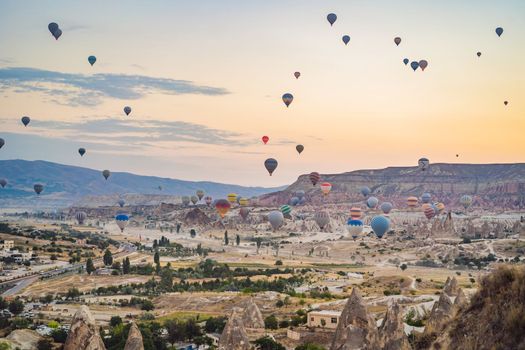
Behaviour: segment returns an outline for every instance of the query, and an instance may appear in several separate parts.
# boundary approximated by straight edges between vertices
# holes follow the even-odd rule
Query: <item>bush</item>
[[[270,329],[278,329],[278,321],[275,315],[269,315],[271,316],[267,316],[264,320],[265,326],[265,328]]]
[[[283,264],[282,260],[277,260],[275,263],[275,265],[280,266],[284,265]]]

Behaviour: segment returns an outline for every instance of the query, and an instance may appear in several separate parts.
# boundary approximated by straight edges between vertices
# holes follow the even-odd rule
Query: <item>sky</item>
[[[316,0],[88,1],[56,0],[0,1],[0,135],[7,143],[0,151],[0,159],[38,159],[92,168],[190,180],[206,180],[256,186],[277,186],[291,183],[301,174],[317,171],[324,174],[393,166],[415,166],[421,156],[435,162],[486,163],[525,162],[525,15],[525,2],[520,0],[494,1],[466,0],[418,1],[364,0],[320,1]],[[405,58],[429,61],[426,71],[413,71],[401,61]],[[264,160],[271,157],[280,163],[271,178],[263,167]],[[56,41],[47,28],[49,21],[58,23],[63,33]],[[289,91],[295,99],[287,109],[280,97]],[[332,27],[325,18],[331,11],[339,17]],[[25,128],[19,118],[27,115],[33,121]],[[93,67],[86,60],[91,55],[98,57]],[[295,149],[297,143],[306,147],[300,156]],[[499,25],[505,29],[501,38],[494,31]],[[133,108],[129,117],[123,113],[124,105]],[[79,146],[88,149],[83,158],[77,152]],[[340,37],[350,35],[350,43],[345,46]],[[263,135],[271,137],[267,145],[260,140]],[[398,47],[393,40],[397,35],[403,39]],[[295,71],[302,72],[298,80],[292,75]]]

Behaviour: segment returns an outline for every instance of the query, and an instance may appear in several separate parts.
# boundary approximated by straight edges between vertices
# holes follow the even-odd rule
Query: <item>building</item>
[[[0,240],[0,250],[10,250],[14,248],[14,241],[12,240]]]
[[[332,329],[336,329],[341,315],[341,311],[331,310],[319,310],[317,311],[313,311],[309,312],[307,316],[308,318],[307,323],[308,327],[319,327]]]

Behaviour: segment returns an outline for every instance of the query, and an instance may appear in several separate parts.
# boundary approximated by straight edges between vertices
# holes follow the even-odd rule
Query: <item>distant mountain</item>
[[[137,194],[157,195],[163,197],[189,195],[194,195],[197,189],[201,189],[214,198],[223,197],[232,192],[245,197],[258,196],[262,194],[282,189],[282,188],[246,187],[236,185],[202,181],[196,182],[149,176],[144,176],[121,172],[113,172],[107,181],[103,178],[101,171],[97,170],[42,161],[8,160],[0,160],[0,178],[7,178],[8,184],[4,189],[0,188],[0,207],[4,208],[13,207],[32,207],[39,203],[47,207],[52,206],[57,207],[70,205],[86,196]],[[44,185],[44,190],[38,199],[33,190],[34,183],[40,183]],[[163,190],[158,190],[160,185]]]
[[[366,186],[371,189],[371,196],[378,197],[380,201],[391,201],[397,208],[406,207],[406,200],[408,196],[415,196],[419,197],[425,192],[431,193],[434,201],[442,202],[448,206],[459,207],[459,198],[464,194],[472,195],[474,199],[473,206],[491,209],[505,209],[516,210],[525,208],[525,163],[503,164],[453,164],[438,163],[430,165],[428,170],[422,171],[416,167],[389,167],[384,169],[370,170],[361,170],[338,174],[322,174],[320,183],[327,181],[332,184],[332,191],[325,199],[321,193],[319,184],[312,186],[308,174],[302,175],[292,184],[284,190],[260,196],[260,203],[268,205],[278,205],[286,203],[299,190],[305,190],[307,201],[314,204],[331,203],[355,203],[363,205],[364,198],[360,193],[361,187]]]

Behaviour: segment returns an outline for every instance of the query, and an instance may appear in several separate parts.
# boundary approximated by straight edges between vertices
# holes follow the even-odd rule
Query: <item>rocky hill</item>
[[[369,187],[371,191],[370,195],[393,202],[396,208],[406,207],[406,200],[408,196],[415,196],[419,197],[426,192],[433,194],[433,200],[442,202],[449,207],[459,207],[459,198],[464,194],[472,195],[474,200],[473,207],[477,207],[505,209],[520,209],[525,207],[525,163],[513,164],[432,164],[426,171],[422,171],[415,167],[389,167],[384,169],[370,170],[361,170],[338,174],[321,174],[321,182],[329,182],[333,185],[329,195],[325,197],[321,193],[319,184],[313,187],[308,174],[302,175],[285,190],[264,195],[259,198],[262,205],[278,205],[286,203],[293,197],[296,191],[303,190],[307,201],[313,204],[362,202],[363,197],[359,190],[364,186]]]

